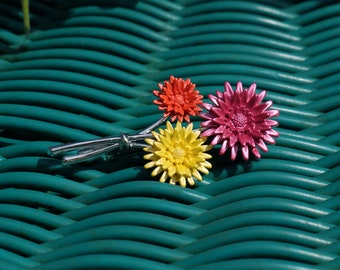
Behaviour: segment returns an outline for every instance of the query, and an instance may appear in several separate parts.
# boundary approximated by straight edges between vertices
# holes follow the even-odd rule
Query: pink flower
[[[279,133],[271,128],[277,126],[279,122],[269,119],[274,116],[278,116],[279,110],[266,110],[272,105],[272,101],[262,102],[267,91],[263,91],[259,94],[255,94],[256,84],[252,84],[248,89],[243,89],[241,81],[237,83],[236,91],[233,91],[229,83],[225,82],[225,91],[222,93],[216,90],[216,96],[209,94],[209,98],[213,104],[203,103],[202,105],[208,112],[199,115],[206,120],[200,124],[205,130],[200,136],[212,137],[211,145],[222,144],[220,150],[220,155],[223,155],[229,148],[231,151],[231,160],[235,160],[239,150],[241,150],[243,158],[249,160],[249,151],[251,151],[256,158],[261,158],[258,148],[267,153],[268,149],[265,143],[275,144],[273,137],[278,137]]]

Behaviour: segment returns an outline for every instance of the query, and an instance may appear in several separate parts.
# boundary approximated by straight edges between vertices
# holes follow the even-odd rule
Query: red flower
[[[208,98],[212,101],[213,105],[206,103],[201,104],[208,112],[200,114],[206,121],[202,122],[201,126],[206,129],[200,136],[212,136],[211,146],[222,143],[220,150],[220,155],[223,155],[229,148],[231,151],[231,160],[235,160],[239,149],[242,151],[242,155],[245,160],[249,160],[249,150],[253,153],[255,157],[260,158],[261,156],[257,147],[266,152],[268,149],[264,142],[274,144],[275,140],[271,137],[278,137],[279,133],[271,128],[279,123],[268,118],[279,115],[279,110],[266,110],[272,105],[272,101],[262,102],[267,91],[263,91],[259,94],[255,94],[256,84],[252,84],[248,89],[243,89],[241,81],[237,83],[236,91],[234,92],[227,81],[225,84],[225,91],[222,93],[216,90],[216,96],[210,94]]]
[[[159,84],[160,91],[154,90],[153,92],[155,96],[159,98],[153,102],[159,106],[159,110],[165,110],[164,117],[171,116],[171,121],[174,121],[177,117],[179,121],[187,120],[185,121],[190,122],[189,116],[195,116],[199,114],[202,109],[197,105],[201,105],[203,96],[199,95],[199,91],[195,89],[196,85],[191,83],[190,79],[184,80],[181,78],[176,78],[170,75],[170,81],[164,81],[164,85]]]

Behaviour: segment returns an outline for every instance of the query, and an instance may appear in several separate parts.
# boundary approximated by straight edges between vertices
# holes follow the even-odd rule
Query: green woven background
[[[339,166],[340,68],[340,5],[335,1],[161,1],[157,0],[135,1],[30,1],[32,32],[25,38],[20,1],[8,0],[0,3],[0,269],[245,269],[340,269],[340,170]],[[46,153],[47,146],[137,131],[159,119],[161,113],[153,103],[152,90],[171,75],[191,79],[203,95],[223,89],[224,82],[229,81],[234,87],[239,80],[246,87],[255,82],[259,90],[267,90],[266,98],[274,101],[274,108],[280,109],[278,132],[282,134],[260,161],[231,162],[227,156],[214,158],[212,172],[193,188],[183,188],[160,183],[143,168],[143,153],[106,162],[97,161],[62,167],[59,159],[49,157]],[[195,126],[199,125],[199,119],[194,119]]]

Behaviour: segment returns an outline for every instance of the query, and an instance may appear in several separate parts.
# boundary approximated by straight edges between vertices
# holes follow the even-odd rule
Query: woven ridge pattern
[[[230,1],[101,1],[30,1],[32,32],[24,38],[20,1],[0,1],[0,269],[272,269],[340,269],[340,169],[339,165],[340,43],[340,5],[334,1]],[[47,146],[137,131],[158,120],[161,114],[153,103],[152,90],[171,75],[191,79],[203,95],[223,89],[224,82],[229,81],[234,87],[239,80],[246,87],[255,81],[259,90],[267,90],[266,98],[274,101],[274,107],[280,110],[278,131],[282,134],[260,161],[232,162],[226,156],[214,158],[212,172],[192,189],[160,183],[144,169],[143,153],[106,162],[91,162],[62,167],[59,159],[46,155]]]

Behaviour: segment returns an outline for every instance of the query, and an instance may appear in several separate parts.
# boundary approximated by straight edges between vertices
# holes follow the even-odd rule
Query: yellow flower
[[[170,184],[174,184],[178,183],[185,188],[187,181],[190,185],[194,185],[194,179],[202,181],[201,173],[207,174],[210,172],[207,170],[213,166],[206,159],[211,159],[211,155],[204,153],[212,148],[210,145],[204,145],[206,138],[200,137],[200,131],[193,131],[193,124],[191,123],[186,127],[182,127],[181,123],[179,120],[174,129],[171,124],[168,120],[166,124],[166,129],[159,129],[159,133],[153,131],[152,133],[154,138],[144,139],[149,146],[145,147],[144,151],[149,152],[144,155],[144,159],[149,160],[145,167],[147,169],[155,167],[151,174],[153,177],[161,173],[160,182],[164,182],[170,177]]]

